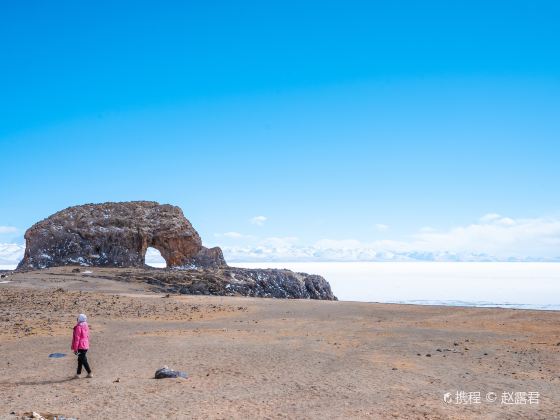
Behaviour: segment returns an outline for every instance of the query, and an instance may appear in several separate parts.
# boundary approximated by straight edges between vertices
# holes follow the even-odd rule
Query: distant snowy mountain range
[[[224,247],[223,251],[227,261],[236,262],[257,262],[261,261],[296,262],[318,262],[323,261],[354,262],[383,262],[387,261],[404,262],[408,261],[477,262],[548,262],[560,262],[560,258],[506,257],[508,258],[498,257],[483,253],[464,253],[417,251],[392,251],[388,250],[382,251],[365,248],[354,248],[350,249],[305,247],[273,248],[260,247],[248,248]]]
[[[300,247],[294,246],[281,248],[257,246],[258,247],[224,247],[223,249],[226,260],[231,263],[238,262],[324,262],[328,261],[349,262],[387,262],[391,261],[398,262],[438,261],[447,262],[560,262],[560,258],[543,258],[521,257],[500,258],[482,253],[464,253],[442,252],[412,251],[408,252],[382,251],[364,248],[345,249],[335,248]],[[21,244],[7,243],[0,243],[0,269],[13,269],[23,257],[25,246]],[[159,262],[160,257],[156,254],[149,252],[146,257],[146,263]]]

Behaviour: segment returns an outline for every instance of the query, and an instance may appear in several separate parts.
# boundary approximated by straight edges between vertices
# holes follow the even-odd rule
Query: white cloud
[[[251,235],[246,235],[238,232],[232,231],[228,231],[230,232],[220,233],[216,233],[215,232],[214,237],[219,238],[240,239],[251,240],[255,239],[255,237]]]
[[[264,216],[260,215],[261,216],[256,216],[250,219],[250,223],[259,226],[263,226],[265,222],[266,222],[268,218]]]
[[[18,229],[16,227],[8,226],[0,226],[0,234],[18,233]]]
[[[481,223],[491,223],[496,220],[500,219],[502,217],[498,214],[494,213],[489,213],[483,216],[479,219]]]
[[[482,217],[479,222],[470,225],[456,227],[444,232],[421,232],[415,235],[413,241],[409,244],[410,248],[428,251],[443,251],[459,253],[485,253],[499,259],[517,258],[526,259],[536,258],[541,259],[554,259],[560,257],[560,248],[553,245],[560,242],[560,220],[540,218],[526,219],[514,219],[494,214],[490,214]]]
[[[429,226],[425,226],[418,230],[422,233],[428,233],[435,232],[436,230],[436,229]]]
[[[23,257],[25,249],[24,245],[9,243],[0,243],[0,266],[4,266],[7,268],[15,268],[19,262]]]
[[[315,248],[320,249],[356,249],[361,248],[365,245],[363,243],[357,240],[353,239],[345,239],[341,240],[327,239],[323,239],[316,242],[314,246]]]
[[[494,213],[490,213],[485,215],[480,218],[480,223],[483,224],[493,224],[509,226],[513,225],[516,223],[513,219],[506,217],[504,217],[498,214]]]
[[[222,236],[230,238],[243,238],[241,237],[245,236],[238,232],[230,231],[232,232],[227,232],[223,234],[222,235]]]
[[[378,223],[380,224],[375,224],[374,227],[377,231],[381,232],[385,232],[385,231],[389,230],[390,226],[389,226],[385,224],[382,224]]]
[[[311,245],[297,247],[295,239],[276,242],[270,238],[253,247],[223,248],[227,259],[234,261],[411,261],[418,260],[451,261],[560,261],[560,220],[543,218],[523,219],[515,219],[495,214],[487,214],[473,224],[454,227],[445,231],[424,227],[404,241],[382,240],[367,242],[351,239],[322,239]]]
[[[280,248],[284,248],[293,246],[298,241],[298,237],[268,237],[261,241],[261,245],[266,246]]]
[[[324,238],[311,244],[302,244],[300,239],[295,236],[258,238],[236,232],[226,232],[215,236],[235,240],[240,246],[221,246],[228,262],[271,261],[432,261],[560,261],[560,220],[551,218],[537,218],[515,219],[494,214],[487,214],[472,224],[454,227],[447,230],[439,230],[423,227],[406,240],[391,240],[361,241],[353,238],[341,239]],[[16,266],[23,256],[25,245],[0,243],[0,266]],[[146,256],[146,261],[153,261],[157,256],[150,253]]]

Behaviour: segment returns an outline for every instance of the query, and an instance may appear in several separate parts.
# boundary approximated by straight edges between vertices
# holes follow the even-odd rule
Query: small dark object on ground
[[[1,278],[5,278],[8,277],[4,274],[1,274],[0,277]]]
[[[72,273],[80,273],[80,268],[74,268],[73,270],[72,268]]]
[[[177,371],[170,369],[166,366],[155,371],[155,379],[172,378],[188,378],[187,373],[181,371]]]
[[[53,353],[48,355],[49,358],[61,358],[66,356],[66,354],[62,353]]]
[[[17,417],[26,420],[26,419],[37,420],[55,420],[53,419],[62,420],[77,420],[73,417],[67,417],[63,415],[50,413],[51,412],[42,412],[42,413],[31,411],[33,412],[29,412],[23,413],[22,417]]]

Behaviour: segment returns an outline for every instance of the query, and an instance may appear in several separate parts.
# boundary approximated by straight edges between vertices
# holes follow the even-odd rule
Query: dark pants
[[[82,365],[88,373],[88,374],[92,372],[88,363],[88,362],[86,354],[87,353],[87,349],[79,349],[78,352],[78,363],[77,374],[80,375],[82,370]]]

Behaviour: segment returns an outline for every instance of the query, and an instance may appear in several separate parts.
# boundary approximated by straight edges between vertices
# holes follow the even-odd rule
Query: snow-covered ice
[[[514,263],[476,262],[318,262],[272,263],[260,262],[258,263],[232,263],[233,266],[249,268],[286,268],[296,271],[322,275],[330,283],[334,294],[341,300],[373,302],[428,304],[463,306],[492,306],[516,308],[560,310],[560,263],[532,263],[518,262]]]

